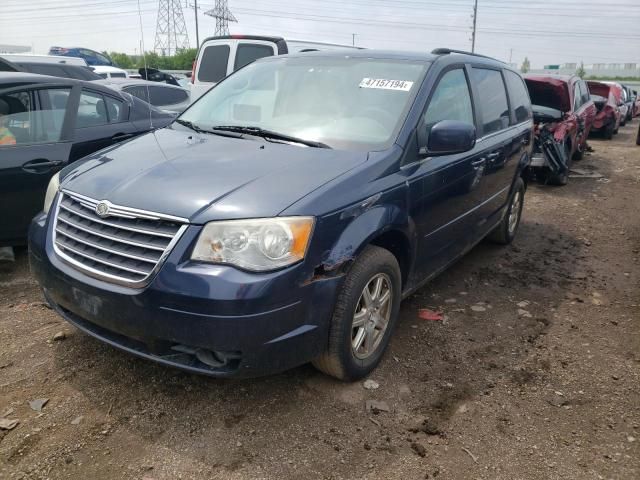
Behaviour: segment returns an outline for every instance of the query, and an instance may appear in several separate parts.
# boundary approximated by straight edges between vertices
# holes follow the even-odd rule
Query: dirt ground
[[[640,147],[635,146],[637,119],[611,142],[592,139],[593,153],[574,167],[604,175],[600,178],[571,178],[567,188],[531,185],[527,193],[523,221],[517,240],[508,248],[483,243],[443,275],[403,303],[399,325],[386,357],[370,378],[380,384],[377,389],[335,381],[306,366],[276,376],[248,381],[224,381],[190,375],[129,356],[78,332],[45,306],[37,285],[29,274],[26,251],[19,251],[15,267],[0,273],[0,420],[19,419],[17,427],[0,431],[0,479],[290,479],[640,479]],[[420,320],[419,308],[442,309],[446,321]],[[386,402],[389,411],[368,412],[364,405],[370,399]],[[39,413],[28,402],[49,399]]]

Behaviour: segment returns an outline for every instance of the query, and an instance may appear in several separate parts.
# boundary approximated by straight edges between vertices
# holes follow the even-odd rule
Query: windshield
[[[376,59],[340,57],[321,57],[316,55],[304,57],[281,57],[251,64],[219,83],[179,118],[204,130],[221,126],[255,127],[313,142],[320,142],[332,148],[367,151],[388,148],[394,141],[419,87],[429,63]]]

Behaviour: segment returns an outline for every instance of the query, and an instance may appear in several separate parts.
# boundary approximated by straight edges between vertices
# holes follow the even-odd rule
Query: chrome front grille
[[[186,219],[115,205],[108,202],[95,200],[72,192],[62,191],[59,195],[54,220],[54,247],[58,255],[79,270],[92,276],[116,283],[134,286],[143,286],[158,269],[186,227]]]

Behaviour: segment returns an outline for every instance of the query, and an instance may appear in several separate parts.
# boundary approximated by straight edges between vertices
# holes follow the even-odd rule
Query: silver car
[[[163,111],[179,113],[183,112],[190,104],[190,94],[188,90],[183,88],[163,83],[131,78],[123,79],[111,79],[95,81],[116,90],[126,92],[149,103]]]

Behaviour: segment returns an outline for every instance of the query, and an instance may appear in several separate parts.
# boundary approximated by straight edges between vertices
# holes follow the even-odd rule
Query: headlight
[[[59,187],[59,173],[56,173],[51,179],[48,185],[46,192],[43,209],[44,213],[48,213],[52,203],[58,191]]]
[[[305,256],[314,222],[313,217],[284,217],[280,218],[222,221],[216,221],[206,224],[199,236],[191,258],[196,260],[214,263],[230,264],[250,271],[267,271],[287,266],[302,260]]]

